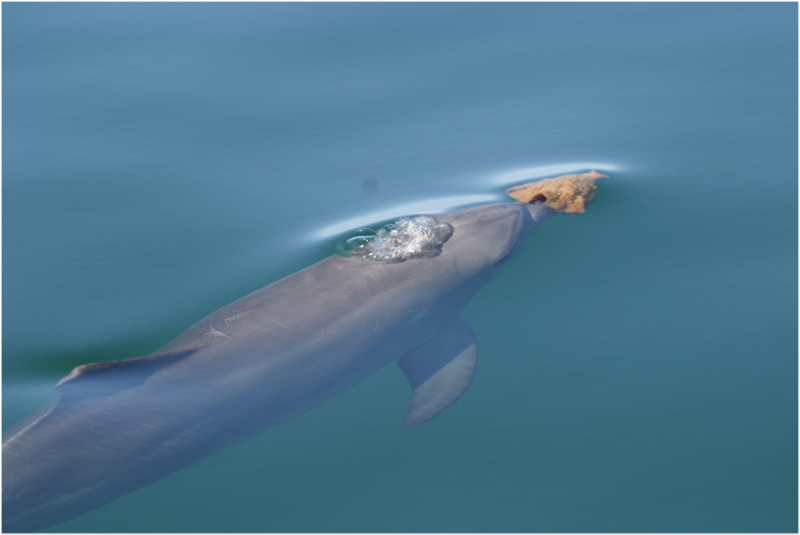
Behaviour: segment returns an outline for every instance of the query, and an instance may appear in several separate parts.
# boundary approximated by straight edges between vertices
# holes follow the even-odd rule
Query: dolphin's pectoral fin
[[[155,372],[187,357],[198,350],[194,348],[188,350],[128,359],[87,364],[76,367],[70,374],[62,379],[54,388],[63,394],[82,398],[89,397],[106,397],[121,391],[139,386]]]
[[[399,359],[398,364],[405,374],[413,391],[411,402],[404,423],[406,427],[416,426],[433,418],[455,402],[468,388],[474,376],[477,363],[477,342],[470,326],[463,318],[457,318],[449,323],[435,336]]]

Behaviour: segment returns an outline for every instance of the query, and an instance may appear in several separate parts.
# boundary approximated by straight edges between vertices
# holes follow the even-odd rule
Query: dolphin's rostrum
[[[255,292],[215,312],[148,357],[79,366],[55,387],[62,395],[3,434],[3,530],[11,532],[35,531],[81,515],[307,410],[344,391],[390,362],[397,360],[413,391],[404,425],[413,426],[428,421],[456,401],[467,390],[477,367],[477,344],[471,329],[460,313],[471,297],[520,249],[530,232],[557,212],[538,199],[530,204],[519,202],[483,205],[407,221],[396,227],[422,225],[438,243],[416,243],[424,253],[383,261],[372,251],[344,256],[337,254]]]

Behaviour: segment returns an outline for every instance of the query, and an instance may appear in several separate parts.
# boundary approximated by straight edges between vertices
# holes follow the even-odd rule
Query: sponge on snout
[[[596,189],[595,180],[608,177],[593,170],[589,173],[579,174],[570,174],[525,184],[508,189],[506,193],[516,200],[526,203],[530,203],[541,200],[548,206],[560,212],[571,214],[584,213],[586,207],[592,200]]]

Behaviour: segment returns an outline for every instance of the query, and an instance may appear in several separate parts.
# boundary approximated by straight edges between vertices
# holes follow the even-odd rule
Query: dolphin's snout
[[[545,222],[558,213],[556,210],[548,206],[544,200],[537,200],[529,203],[521,203],[529,213],[533,222],[533,226],[530,230],[532,231],[541,224]]]

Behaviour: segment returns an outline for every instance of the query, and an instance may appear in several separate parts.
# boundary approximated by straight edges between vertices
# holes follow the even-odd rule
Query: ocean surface
[[[2,6],[2,372],[4,429],[58,395],[51,387],[78,364],[148,355],[205,316],[246,294],[326,257],[350,230],[395,217],[477,203],[506,201],[505,188],[531,180],[593,169],[608,175],[585,215],[559,215],[536,232],[518,257],[474,298],[464,312],[479,341],[480,362],[473,385],[457,403],[423,426],[402,428],[411,390],[394,364],[311,412],[49,532],[769,532],[797,530],[797,220],[797,3],[515,3],[511,4],[277,3],[7,3]]]

